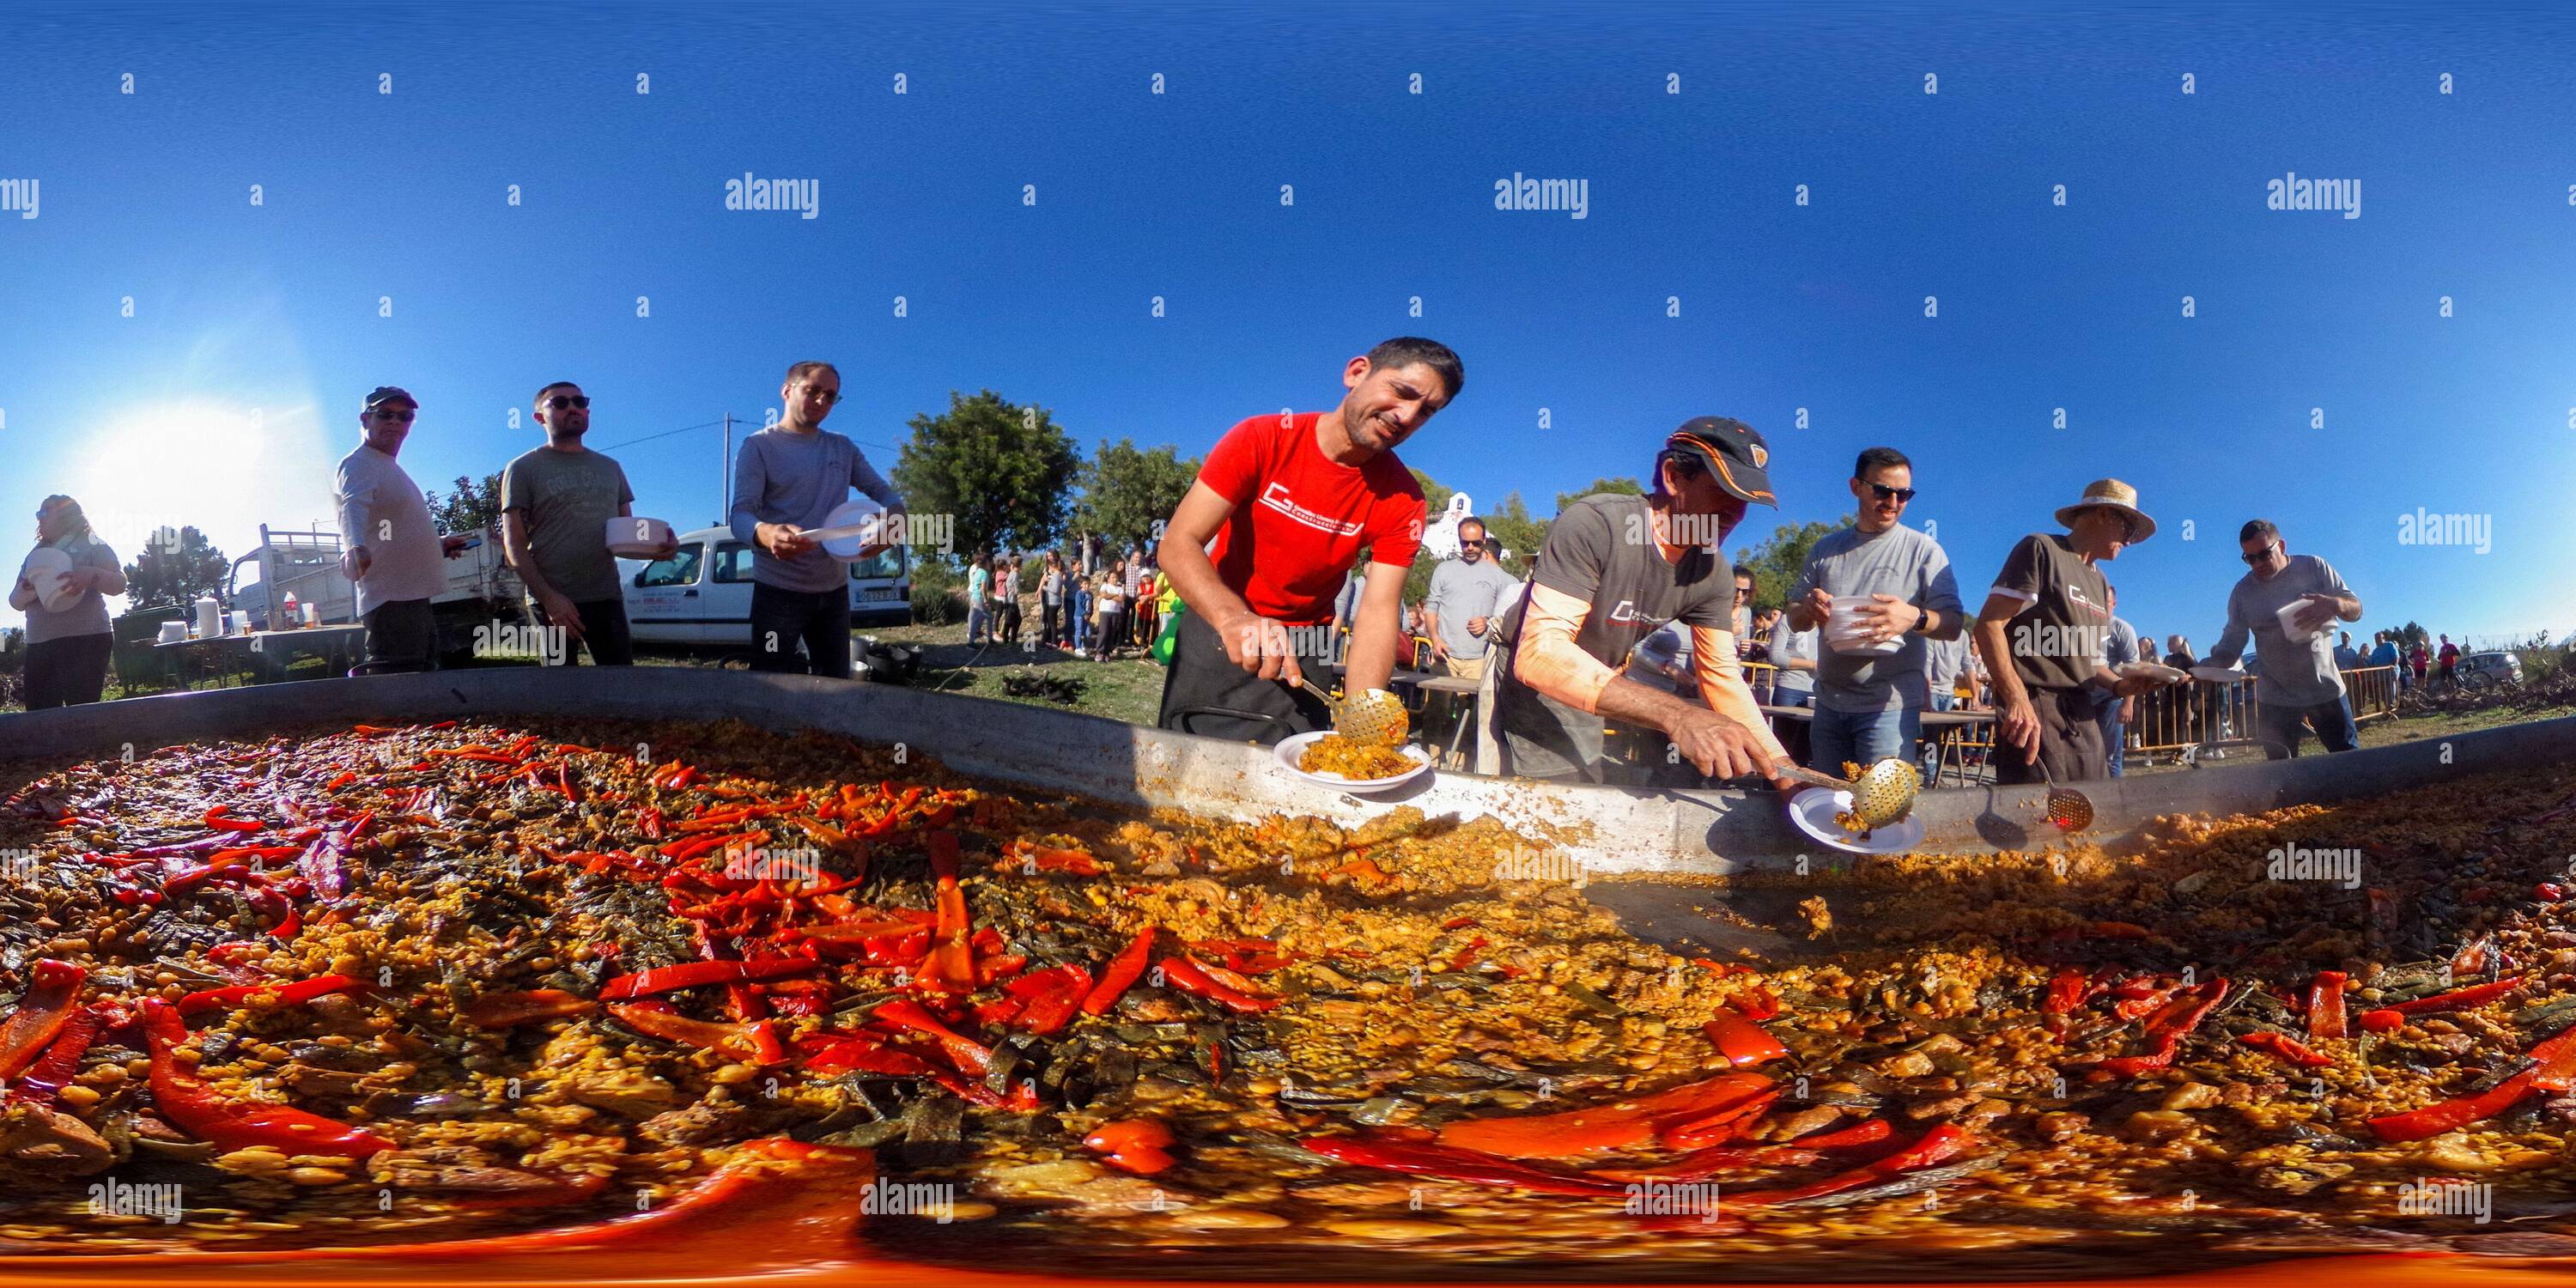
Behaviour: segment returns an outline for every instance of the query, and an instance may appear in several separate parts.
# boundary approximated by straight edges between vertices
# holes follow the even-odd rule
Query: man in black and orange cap
[[[1479,770],[1529,778],[1607,781],[1603,742],[1605,719],[1662,732],[1698,772],[1719,779],[1756,775],[1786,786],[1775,768],[1787,759],[1737,668],[1731,625],[1735,576],[1721,544],[1755,502],[1777,506],[1767,475],[1768,448],[1759,433],[1735,419],[1699,416],[1669,436],[1655,462],[1655,489],[1647,496],[1600,493],[1567,505],[1551,526],[1526,589],[1503,617],[1482,703],[1490,726]],[[1642,637],[1675,620],[1690,629],[1698,702],[1618,672]]]

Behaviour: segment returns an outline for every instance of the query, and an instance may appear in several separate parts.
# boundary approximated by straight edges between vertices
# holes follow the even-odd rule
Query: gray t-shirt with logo
[[[1787,598],[1794,603],[1819,588],[1834,596],[1884,594],[1957,622],[1964,613],[1951,564],[1941,546],[1928,535],[1900,524],[1873,535],[1853,526],[1829,534],[1816,542]],[[1870,712],[1923,707],[1927,701],[1926,672],[1927,639],[1918,633],[1907,633],[1894,653],[1882,655],[1840,653],[1826,643],[1820,648],[1815,693],[1818,706],[1841,712]]]
[[[2352,593],[2338,573],[2322,558],[2312,555],[2290,555],[2286,568],[2267,582],[2248,572],[2229,595],[2227,627],[2209,656],[2211,665],[2232,666],[2241,656],[2250,636],[2260,665],[2255,697],[2260,703],[2304,707],[2337,701],[2345,692],[2332,652],[2336,633],[2331,622],[2303,642],[2292,642],[2283,630],[2278,615],[2281,608],[2311,592],[2345,597]]]
[[[891,511],[902,507],[901,499],[852,441],[838,433],[817,430],[800,432],[773,426],[745,438],[737,454],[731,527],[736,538],[755,545],[753,580],[789,592],[822,593],[849,586],[850,568],[816,546],[787,561],[756,545],[755,534],[758,523],[788,523],[803,529],[821,529],[832,512],[847,502],[853,487]]]
[[[612,459],[592,450],[562,451],[549,446],[533,449],[506,465],[501,486],[501,509],[524,511],[529,551],[543,579],[574,603],[620,599],[622,590],[614,556],[608,552],[606,524],[634,499],[621,467]]]

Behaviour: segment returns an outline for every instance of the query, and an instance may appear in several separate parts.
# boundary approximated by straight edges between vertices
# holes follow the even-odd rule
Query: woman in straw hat
[[[2107,777],[2107,749],[2095,713],[2094,687],[2125,697],[2156,687],[2153,680],[2120,678],[2104,663],[2111,618],[2109,588],[2097,565],[2153,535],[2156,523],[2138,508],[2136,489],[2114,478],[2089,484],[2079,501],[2055,512],[2064,534],[2034,533],[2022,539],[2010,553],[1977,619],[1975,645],[1992,676],[1998,720],[1997,779],[2005,783],[2066,782]]]

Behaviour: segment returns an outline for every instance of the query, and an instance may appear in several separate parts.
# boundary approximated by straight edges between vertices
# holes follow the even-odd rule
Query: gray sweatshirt
[[[774,426],[747,437],[738,451],[730,526],[738,539],[755,544],[754,581],[780,589],[811,593],[825,592],[848,585],[849,567],[816,548],[792,560],[782,560],[757,546],[754,534],[758,523],[789,523],[805,529],[821,528],[832,511],[846,502],[852,487],[891,510],[902,507],[901,498],[848,438],[828,431],[794,432]]]

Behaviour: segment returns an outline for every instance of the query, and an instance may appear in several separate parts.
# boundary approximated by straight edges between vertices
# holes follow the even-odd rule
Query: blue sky
[[[2576,18],[2502,10],[2164,10],[2047,17],[2012,9],[1416,5],[1235,8],[594,6],[0,10],[0,177],[40,180],[39,217],[0,211],[0,516],[70,490],[117,534],[191,521],[240,554],[259,524],[319,521],[363,391],[400,382],[426,405],[404,462],[425,486],[491,470],[539,440],[524,403],[541,383],[572,378],[594,396],[594,447],[769,407],[790,360],[836,360],[849,397],[829,426],[871,445],[899,444],[906,419],[979,387],[1049,407],[1082,444],[1120,436],[1198,454],[1246,414],[1330,405],[1340,362],[1388,334],[1429,334],[1465,355],[1468,388],[1402,455],[1483,501],[1517,488],[1544,514],[1556,492],[1643,468],[1661,434],[1692,414],[1737,415],[1770,435],[1787,519],[1834,519],[1854,452],[1876,442],[1903,448],[1964,585],[1983,586],[2013,540],[2103,474],[2135,482],[2165,531],[2109,569],[2137,625],[2212,641],[2236,575],[2234,528],[2259,513],[2344,571],[2377,625],[2412,618],[2455,634],[2576,628],[2565,484],[2576,449],[2576,83],[2566,76]],[[618,449],[645,512],[693,526],[719,507],[719,434],[704,428]],[[2288,174],[2360,180],[2360,217],[2266,210],[2265,183]],[[725,179],[818,179],[820,217],[723,209]],[[1497,178],[1584,179],[1587,216],[1493,209]],[[2400,514],[2483,515],[2489,550],[2402,544]]]

